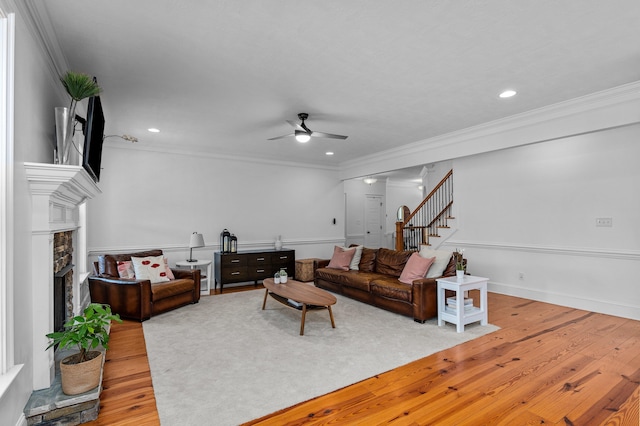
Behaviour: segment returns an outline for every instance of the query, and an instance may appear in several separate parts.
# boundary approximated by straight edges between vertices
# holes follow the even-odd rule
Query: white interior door
[[[381,196],[371,195],[367,195],[365,205],[365,232],[364,245],[368,248],[378,248],[382,246],[383,222],[383,204]]]

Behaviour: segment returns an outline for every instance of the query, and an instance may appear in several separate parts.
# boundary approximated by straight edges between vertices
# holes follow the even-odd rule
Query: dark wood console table
[[[255,286],[261,280],[274,276],[275,272],[279,271],[283,268],[287,273],[289,278],[294,279],[295,269],[295,250],[285,249],[277,250],[272,249],[268,250],[252,250],[233,253],[222,253],[218,251],[214,253],[214,260],[215,278],[214,291],[219,283],[222,293],[224,284],[254,281]]]

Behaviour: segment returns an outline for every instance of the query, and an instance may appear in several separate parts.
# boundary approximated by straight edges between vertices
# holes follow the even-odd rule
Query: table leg
[[[437,303],[438,317],[437,322],[438,326],[443,326],[444,324],[441,313],[444,311],[445,307],[445,299],[444,294],[445,296],[445,291],[441,286],[439,283],[437,286]]]
[[[305,318],[306,318],[307,305],[305,304],[303,304],[302,311],[301,322],[300,331],[300,335],[303,335],[304,333]]]
[[[331,321],[332,327],[333,328],[335,328],[335,324],[334,319],[332,312],[331,305],[327,306],[329,313]]]
[[[262,310],[265,310],[266,302],[269,290],[267,289],[265,289],[265,294],[262,307]]]
[[[480,302],[482,311],[483,311],[483,316],[481,321],[481,325],[488,325],[488,316],[487,293],[486,282],[481,288],[480,290],[481,300]]]

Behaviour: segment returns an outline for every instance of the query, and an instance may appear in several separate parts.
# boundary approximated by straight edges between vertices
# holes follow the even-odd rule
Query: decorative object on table
[[[283,269],[281,269],[280,272],[280,282],[282,283],[286,283],[288,278],[288,276],[287,272]]]
[[[57,160],[58,164],[69,164],[70,160],[70,148],[73,144],[73,138],[75,130],[76,118],[75,112],[78,101],[100,94],[101,89],[95,78],[83,73],[79,73],[71,71],[67,71],[60,79],[67,92],[71,98],[71,102],[69,108],[63,107],[55,107],[56,140]]]
[[[462,281],[466,272],[466,263],[463,256],[464,250],[457,249],[454,253],[456,264],[456,276],[458,280],[458,281]]]
[[[275,242],[275,250],[281,250],[283,246],[282,240],[280,235],[279,234]]]
[[[189,259],[186,260],[189,262],[197,262],[198,260],[192,258],[192,252],[193,248],[197,248],[206,246],[205,245],[203,235],[196,232],[194,232],[191,234],[189,246],[190,250],[190,254]]]
[[[109,305],[104,304],[92,303],[84,310],[83,315],[76,316],[68,320],[64,326],[64,330],[45,335],[52,340],[47,349],[57,345],[61,349],[75,347],[80,351],[61,360],[60,365],[62,388],[63,392],[68,395],[74,395],[86,392],[98,386],[100,381],[103,353],[98,350],[89,350],[96,349],[99,345],[108,350],[110,320],[122,322],[118,314],[113,314]]]
[[[278,272],[277,271],[274,275],[274,283],[276,284],[280,284],[281,280],[280,273]]]
[[[231,234],[230,241],[230,252],[233,253],[237,253],[237,248],[238,240],[235,234]]]
[[[221,232],[220,237],[220,249],[221,253],[230,253],[231,243],[231,233],[226,228]]]

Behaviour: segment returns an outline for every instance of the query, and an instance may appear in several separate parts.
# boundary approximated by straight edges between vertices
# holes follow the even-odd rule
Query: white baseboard
[[[582,297],[578,295],[555,292],[546,290],[545,292],[533,289],[516,286],[511,284],[492,282],[488,282],[488,290],[492,292],[502,294],[554,304],[610,315],[637,320],[640,320],[640,307],[627,304],[622,304],[618,302],[605,300],[599,300]]]

